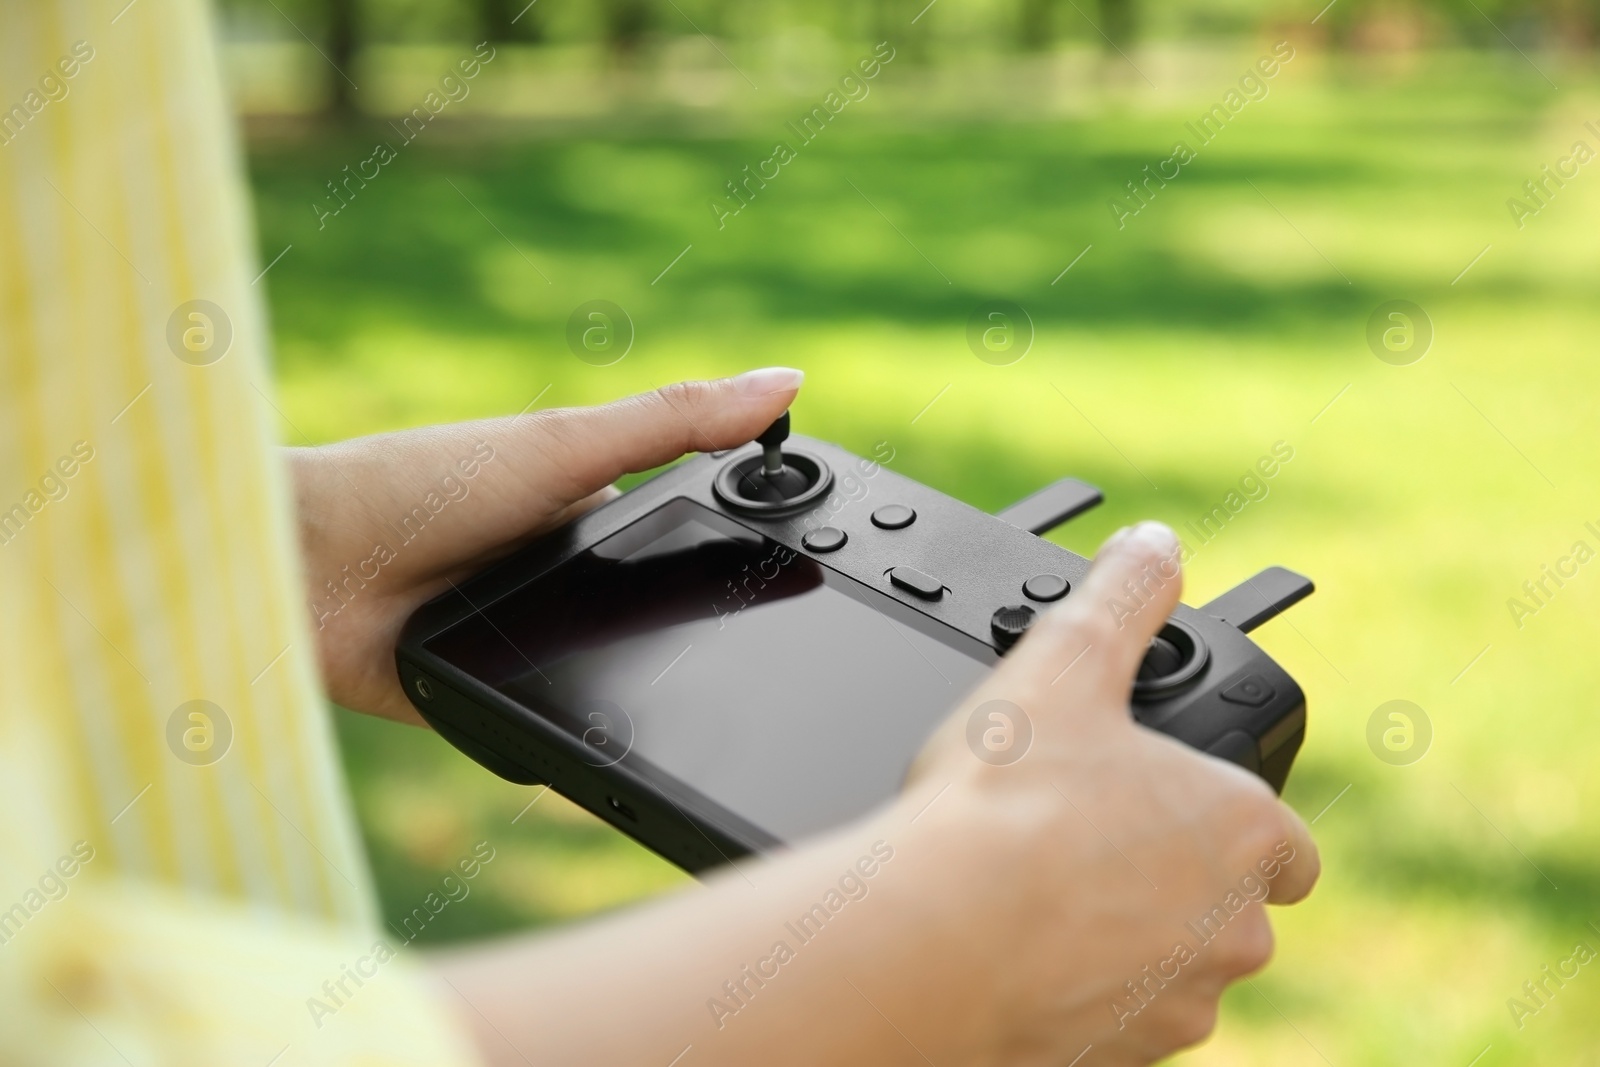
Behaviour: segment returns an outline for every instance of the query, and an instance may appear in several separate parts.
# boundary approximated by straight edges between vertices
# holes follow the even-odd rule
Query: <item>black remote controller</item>
[[[1102,501],[1098,489],[1070,478],[1060,481],[992,516],[901,475],[825,442],[790,437],[787,413],[748,447],[685,461],[534,543],[416,611],[396,648],[401,682],[417,709],[445,739],[489,769],[517,783],[544,783],[690,871],[704,870],[745,854],[771,850],[856,817],[894,796],[913,757],[943,718],[1050,604],[1069,596],[1089,571],[1089,561],[1038,536]],[[1180,604],[1148,652],[1131,695],[1136,721],[1249,769],[1280,791],[1305,733],[1305,700],[1299,685],[1244,634],[1312,592],[1310,580],[1274,566],[1197,610]]]

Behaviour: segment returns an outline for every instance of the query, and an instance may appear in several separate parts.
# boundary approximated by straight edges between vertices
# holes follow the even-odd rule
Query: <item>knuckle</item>
[[[1231,835],[1238,844],[1241,853],[1252,861],[1272,851],[1287,835],[1280,799],[1264,781],[1239,768],[1230,767],[1232,781],[1223,802],[1222,809],[1227,823],[1232,829]]]
[[[680,412],[686,408],[695,408],[700,406],[710,397],[711,383],[697,379],[670,383],[657,388],[654,393],[662,402]]]
[[[1214,999],[1207,997],[1198,1001],[1192,1000],[1176,1008],[1171,1015],[1165,1028],[1167,1037],[1173,1049],[1188,1047],[1204,1041],[1215,1029],[1218,1017],[1218,1006]]]
[[[571,456],[578,447],[581,428],[573,408],[551,408],[532,413],[527,417],[531,419],[533,432],[539,443],[540,451],[550,458],[559,462]]]
[[[1255,914],[1259,917],[1244,927],[1243,947],[1241,953],[1241,961],[1247,974],[1261,970],[1271,961],[1275,953],[1276,938],[1270,922],[1262,911],[1258,910]]]
[[[1247,919],[1240,923],[1225,944],[1219,946],[1218,967],[1230,978],[1240,978],[1257,972],[1269,963],[1275,951],[1275,938],[1271,926],[1262,909],[1252,908]]]
[[[583,408],[550,408],[524,416],[531,422],[527,439],[542,462],[539,477],[543,481],[538,488],[550,497],[574,497],[591,491],[594,487],[583,484],[584,461],[594,447]]]
[[[1276,798],[1254,796],[1244,805],[1241,815],[1242,832],[1239,839],[1247,857],[1251,863],[1269,854],[1284,840],[1285,833],[1283,821],[1278,811]]]

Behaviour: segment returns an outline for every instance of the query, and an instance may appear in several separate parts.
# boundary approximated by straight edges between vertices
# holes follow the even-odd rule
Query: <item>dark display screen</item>
[[[791,841],[847,821],[894,795],[921,745],[996,659],[990,648],[691,501],[677,499],[427,642],[427,649],[583,740],[595,764],[643,760],[782,840]]]

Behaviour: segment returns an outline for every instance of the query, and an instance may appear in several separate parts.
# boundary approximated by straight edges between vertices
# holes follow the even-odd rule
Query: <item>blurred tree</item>
[[[488,40],[497,42],[518,40],[533,43],[544,41],[544,17],[537,0],[477,0],[480,30]]]
[[[1131,42],[1136,29],[1137,15],[1135,8],[1135,0],[1099,0],[1098,5],[1099,27],[1108,46],[1120,47]]]
[[[1017,24],[1017,46],[1026,51],[1044,51],[1053,43],[1056,27],[1056,14],[1060,7],[1059,0],[1020,0],[1020,9]]]
[[[333,118],[344,119],[356,114],[356,107],[353,94],[356,90],[351,71],[359,43],[360,23],[357,0],[328,0],[327,46],[328,58],[334,69],[330,78],[327,111]]]
[[[1016,29],[1016,44],[1024,51],[1045,51],[1056,41],[1060,28],[1061,0],[1020,0]],[[1094,36],[1108,49],[1119,48],[1129,43],[1134,35],[1136,23],[1135,0],[1098,0],[1092,28],[1098,31]],[[1088,14],[1078,7],[1078,12],[1088,19]]]
[[[649,0],[603,0],[603,30],[607,47],[612,56],[621,63],[631,63],[635,58],[652,23],[652,6]]]

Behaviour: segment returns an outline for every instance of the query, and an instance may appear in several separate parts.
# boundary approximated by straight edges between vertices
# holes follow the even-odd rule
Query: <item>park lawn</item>
[[[586,128],[442,125],[410,145],[320,231],[311,205],[345,166],[367,157],[384,128],[257,137],[250,154],[264,261],[293,245],[267,277],[286,439],[324,441],[396,427],[602,400],[671,380],[784,362],[809,371],[796,427],[864,452],[889,440],[898,470],[989,509],[1067,473],[1101,485],[1108,503],[1053,536],[1086,554],[1115,527],[1152,515],[1185,532],[1280,441],[1294,456],[1214,540],[1191,539],[1188,602],[1199,603],[1271,562],[1313,575],[1318,594],[1256,635],[1307,690],[1311,730],[1285,798],[1316,824],[1326,873],[1313,899],[1278,916],[1279,954],[1268,972],[1228,994],[1218,1037],[1182,1064],[1468,1064],[1592,1064],[1600,979],[1586,969],[1518,1029],[1506,1002],[1600,923],[1596,809],[1593,620],[1600,609],[1600,563],[1587,565],[1518,625],[1506,603],[1600,524],[1596,273],[1600,175],[1582,171],[1519,231],[1504,203],[1600,120],[1600,96],[1573,71],[1558,72],[1554,92],[1515,56],[1448,56],[1402,68],[1327,61],[1306,52],[1120,230],[1106,203],[1228,89],[1227,79],[1153,102],[1107,98],[1093,118],[1014,115],[941,120],[887,89],[808,145],[721,230],[709,205],[727,179],[770,155],[782,118],[728,124],[600,121]],[[422,937],[436,942],[571,919],[672,889],[685,878],[570,804],[497,781],[428,734],[339,713],[346,762],[388,915],[398,922],[479,839],[497,848],[469,901],[448,908]],[[638,338],[621,363],[597,368],[573,358],[563,336],[570,311],[598,297],[626,308]],[[1038,331],[1027,357],[1006,367],[980,362],[966,346],[968,315],[991,298],[1023,304]],[[1405,367],[1380,362],[1365,344],[1367,318],[1380,303],[1403,297],[1424,307],[1436,333],[1426,358]],[[1431,750],[1416,764],[1389,766],[1368,748],[1368,717],[1391,698],[1418,703],[1432,722]]]

